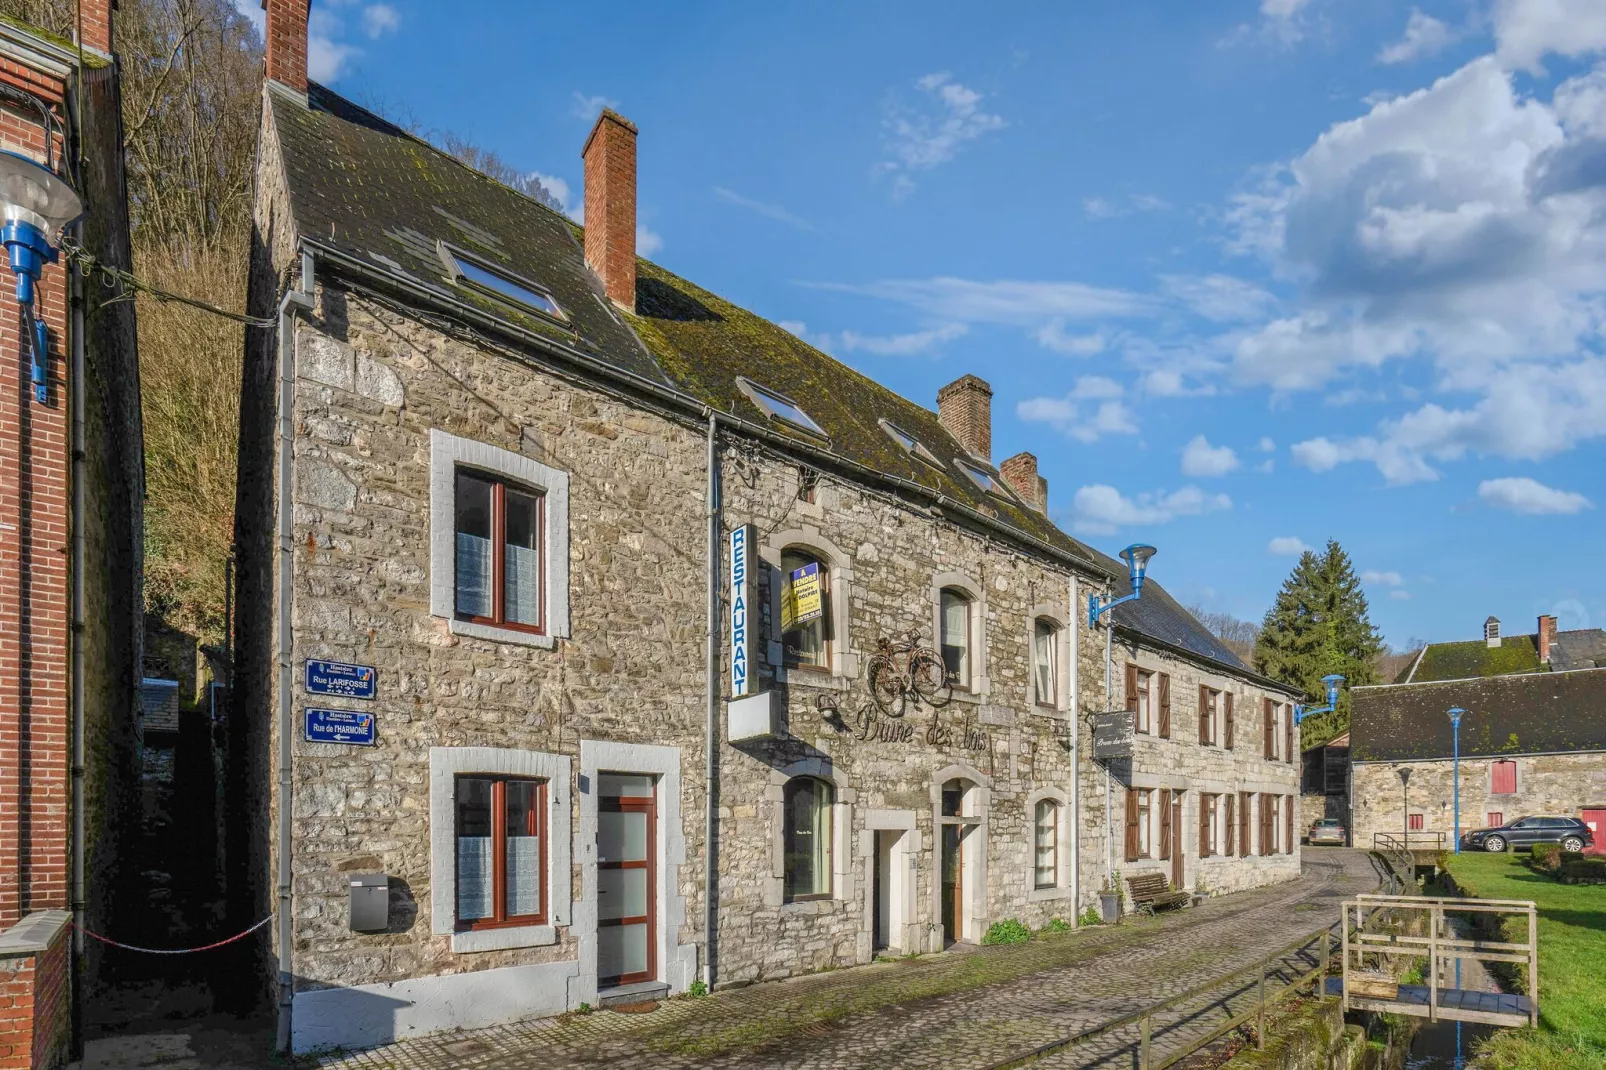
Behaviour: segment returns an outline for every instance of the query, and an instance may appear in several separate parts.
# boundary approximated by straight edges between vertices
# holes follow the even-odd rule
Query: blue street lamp
[[[44,403],[49,399],[46,366],[48,338],[44,322],[33,314],[35,287],[45,264],[57,262],[59,250],[53,243],[60,231],[84,215],[83,200],[64,180],[45,167],[19,154],[0,150],[0,240],[7,250],[11,268],[16,276],[16,299],[28,324],[32,349],[31,376],[37,402]]]
[[[1325,686],[1327,702],[1325,706],[1309,708],[1296,704],[1294,714],[1296,725],[1302,722],[1305,718],[1316,715],[1331,712],[1336,706],[1339,688],[1346,678],[1339,674],[1330,674],[1323,677],[1322,681]]]
[[[1453,769],[1454,823],[1454,853],[1460,854],[1461,844],[1459,813],[1459,728],[1462,718],[1468,711],[1458,707],[1452,707],[1448,712],[1454,731]]]
[[[1089,596],[1089,627],[1096,627],[1102,615],[1115,606],[1139,598],[1149,559],[1157,552],[1155,547],[1144,544],[1131,544],[1118,555],[1128,564],[1132,593],[1119,598],[1107,597],[1102,598],[1096,594]]]

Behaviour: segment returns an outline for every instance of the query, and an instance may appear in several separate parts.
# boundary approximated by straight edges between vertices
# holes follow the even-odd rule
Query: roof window
[[[907,452],[934,466],[939,463],[926,447],[914,436],[897,425],[883,418],[878,421],[883,431],[903,448]]]
[[[552,319],[567,323],[567,316],[549,292],[536,284],[472,256],[442,242],[439,246],[440,255],[453,282],[468,289],[482,293],[523,311],[533,311]]]
[[[827,437],[824,432],[797,403],[782,395],[760,386],[745,378],[738,378],[738,386],[749,399],[770,418],[779,420],[812,434]]]
[[[980,490],[1007,498],[1011,496],[989,470],[961,459],[955,459],[954,463]]]

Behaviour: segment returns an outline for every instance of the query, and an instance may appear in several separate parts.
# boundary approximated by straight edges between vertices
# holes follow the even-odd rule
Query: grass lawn
[[[1551,1036],[1532,1039],[1535,1044],[1553,1049],[1557,1046],[1595,1049],[1606,1057],[1606,885],[1565,885],[1529,870],[1524,863],[1525,855],[1466,853],[1449,856],[1449,870],[1465,892],[1482,898],[1533,900],[1538,908],[1539,969],[1541,1031]],[[1549,1066],[1569,1065],[1569,1059],[1546,1059]]]

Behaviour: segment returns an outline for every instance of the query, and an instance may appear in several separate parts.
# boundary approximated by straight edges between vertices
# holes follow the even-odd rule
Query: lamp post
[[[1461,845],[1459,814],[1459,727],[1462,718],[1468,711],[1458,707],[1453,707],[1447,711],[1452,723],[1454,738],[1453,760],[1454,836],[1454,853],[1459,854]]]
[[[31,348],[31,377],[36,403],[48,402],[47,360],[48,338],[44,322],[33,314],[35,287],[45,264],[57,261],[60,250],[52,243],[61,230],[84,215],[83,200],[64,180],[45,167],[17,153],[0,150],[0,244],[5,245],[16,280],[15,296],[26,320]]]
[[[1152,545],[1134,543],[1128,546],[1118,556],[1128,564],[1131,593],[1119,598],[1094,594],[1089,595],[1088,623],[1090,630],[1097,627],[1101,617],[1106,621],[1105,675],[1106,709],[1110,706],[1113,692],[1112,667],[1113,617],[1107,616],[1109,610],[1116,606],[1139,598],[1148,563],[1157,551]],[[1112,784],[1108,761],[1105,765],[1105,807],[1106,825],[1105,848],[1105,875],[1107,888],[1112,878],[1111,808]]]
[[[1411,771],[1408,767],[1401,767],[1397,771],[1402,784],[1402,803],[1403,807],[1402,826],[1403,837],[1402,848],[1409,851],[1409,818],[1408,787]]]
[[[1346,678],[1342,674],[1330,674],[1322,677],[1327,701],[1325,706],[1308,708],[1296,703],[1294,710],[1295,725],[1301,723],[1305,718],[1329,712],[1336,708],[1339,688]]]

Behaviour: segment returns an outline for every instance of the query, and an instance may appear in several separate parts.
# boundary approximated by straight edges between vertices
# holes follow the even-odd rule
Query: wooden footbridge
[[[1368,1010],[1447,1020],[1476,1022],[1507,1026],[1537,1026],[1538,1016],[1537,933],[1535,903],[1526,901],[1379,895],[1361,895],[1344,903],[1342,993],[1345,1010]],[[1507,963],[1526,968],[1526,995],[1459,988],[1460,962],[1475,963],[1469,972],[1481,976],[1480,963]],[[1454,931],[1449,916],[1497,918],[1514,915],[1526,919],[1526,943],[1468,938]],[[1420,974],[1423,983],[1397,983],[1393,958],[1426,959]]]

